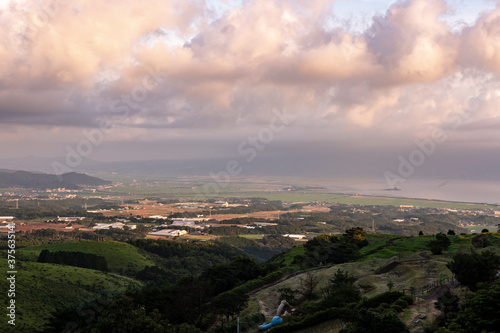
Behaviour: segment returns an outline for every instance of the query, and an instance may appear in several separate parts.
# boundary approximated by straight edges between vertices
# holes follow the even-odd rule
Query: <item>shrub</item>
[[[402,312],[403,309],[404,308],[398,305],[394,304],[392,305],[391,305],[390,309],[394,311],[397,314],[401,312]]]
[[[403,309],[408,307],[408,303],[404,300],[400,298],[401,299],[399,299],[392,304],[395,305],[396,305],[402,308]]]
[[[414,303],[414,299],[410,296],[408,295],[404,295],[400,297],[400,299],[406,301],[406,302],[408,305],[412,305]]]

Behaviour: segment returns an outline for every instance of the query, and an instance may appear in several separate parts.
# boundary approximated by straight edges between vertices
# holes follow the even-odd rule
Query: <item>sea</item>
[[[332,192],[340,193],[379,196],[411,198],[461,202],[495,204],[500,205],[500,181],[470,180],[442,179],[405,179],[404,182],[397,183],[396,188],[390,188],[384,180],[357,180],[351,183],[345,182],[341,184],[331,184],[327,186]]]

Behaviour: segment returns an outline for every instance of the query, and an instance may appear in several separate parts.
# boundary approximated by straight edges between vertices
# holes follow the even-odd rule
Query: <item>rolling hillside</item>
[[[134,274],[141,270],[146,266],[154,266],[155,264],[147,254],[143,254],[139,249],[129,244],[123,242],[109,241],[104,242],[90,241],[81,241],[77,242],[71,242],[59,244],[44,245],[35,247],[21,248],[17,250],[19,260],[36,262],[41,251],[45,249],[51,251],[77,251],[85,253],[89,253],[103,257],[106,259],[110,271],[120,273]]]
[[[300,270],[249,294],[250,298],[248,306],[242,313],[242,317],[249,316],[257,312],[264,314],[268,323],[274,317],[281,299],[282,289],[296,290],[296,296],[300,298],[299,290],[311,274],[318,283],[316,290],[316,296],[305,302],[303,306],[319,301],[322,290],[339,269],[346,271],[356,278],[356,284],[361,287],[363,298],[369,298],[390,290],[404,291],[408,294],[413,289],[418,297],[415,304],[402,312],[399,316],[408,326],[411,332],[421,332],[424,326],[429,326],[438,314],[433,303],[446,288],[457,286],[458,282],[452,280],[452,273],[446,266],[455,253],[471,248],[478,240],[488,238],[488,245],[483,248],[476,248],[476,251],[490,250],[500,255],[500,234],[496,233],[487,234],[460,236],[449,236],[451,243],[449,250],[440,255],[432,255],[428,248],[428,243],[432,236],[410,237],[399,237],[387,235],[386,239],[378,239],[383,235],[368,235],[372,240],[370,244],[361,250],[361,258],[354,262],[314,268],[309,270],[301,271],[294,258],[304,254],[303,246],[298,246],[271,259],[276,263],[287,265],[292,270]],[[342,328],[339,320],[333,319],[318,323],[306,329],[292,330],[296,332],[308,333],[313,332],[337,332]],[[420,320],[415,323],[421,314],[425,314],[425,320]],[[290,320],[291,316],[284,316],[285,323]],[[259,332],[256,328],[246,332]]]
[[[88,311],[92,309],[92,301],[98,299],[101,305],[109,300],[113,294],[119,294],[130,288],[139,288],[142,284],[135,280],[112,273],[105,273],[94,270],[54,264],[18,261],[16,265],[17,270],[16,283],[16,332],[43,332],[54,312],[81,307],[81,313],[88,317]],[[5,319],[0,324],[0,332],[8,332]],[[2,279],[0,286],[3,290],[8,290],[7,279]],[[7,259],[0,259],[1,267],[7,267]]]
[[[25,171],[4,172],[4,171],[0,173],[0,188],[16,187],[40,189],[51,188],[58,188],[77,189],[83,186],[93,186],[108,185],[112,183],[109,181],[75,172],[67,173],[60,176],[49,174],[34,173]]]

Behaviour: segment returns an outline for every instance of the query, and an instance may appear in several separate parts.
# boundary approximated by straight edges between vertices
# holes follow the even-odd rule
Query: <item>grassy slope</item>
[[[54,264],[17,261],[16,266],[17,271],[16,286],[16,332],[39,332],[47,322],[53,312],[67,308],[82,306],[86,307],[88,302],[105,292],[107,294],[122,293],[129,287],[140,286],[140,283],[132,279],[110,273],[103,273],[99,271],[75,267]],[[2,320],[0,324],[0,332],[7,332],[6,320]],[[6,291],[8,288],[6,279],[1,279],[1,290]],[[3,254],[0,262],[2,267],[6,267],[6,260]]]
[[[342,269],[358,277],[358,285],[371,285],[374,289],[364,294],[363,297],[371,297],[388,290],[387,284],[392,280],[395,290],[423,287],[433,282],[442,275],[451,276],[446,264],[456,252],[470,248],[473,235],[461,236],[448,236],[452,242],[448,252],[437,256],[431,255],[427,247],[428,242],[434,236],[407,237],[394,240],[393,244],[356,262],[346,263],[311,271],[320,280],[317,289],[318,293],[338,269]],[[305,273],[303,273],[262,290],[251,297],[249,308],[244,311],[244,315],[254,312],[259,304],[268,308],[273,314],[280,302],[278,289],[283,288],[298,289]],[[303,251],[303,246],[293,248],[277,258],[277,262],[283,260],[284,263],[291,263],[293,257]],[[390,239],[380,240],[374,235],[367,238],[375,240],[362,250],[362,253],[384,245]],[[336,325],[336,321],[323,323],[303,332],[328,332],[323,327],[331,327]],[[386,274],[374,274],[378,270],[395,261],[403,262]],[[500,254],[500,246],[497,244],[488,248]],[[427,260],[418,253],[423,252],[431,256],[432,260]],[[492,234],[496,238],[500,244],[500,234]],[[273,316],[267,316],[267,323]],[[336,329],[331,332],[339,331]]]
[[[106,258],[110,271],[115,272],[122,272],[127,271],[133,273],[140,271],[147,265],[151,266],[155,264],[149,258],[147,254],[143,254],[139,249],[127,243],[111,241],[102,242],[92,241],[80,241],[76,242],[36,246],[36,247],[23,248],[17,249],[18,259],[28,261],[36,261],[41,251],[44,249],[51,251],[78,251],[102,256]]]

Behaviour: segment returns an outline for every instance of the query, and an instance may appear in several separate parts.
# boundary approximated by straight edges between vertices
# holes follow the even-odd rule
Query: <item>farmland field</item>
[[[399,198],[387,196],[374,196],[338,193],[334,192],[322,185],[329,182],[348,183],[356,182],[356,180],[333,180],[309,178],[287,177],[276,177],[272,178],[260,177],[234,177],[231,182],[219,184],[204,176],[199,177],[167,178],[158,177],[154,179],[138,179],[124,181],[122,185],[111,188],[106,192],[111,196],[122,196],[127,198],[142,197],[182,198],[199,199],[230,197],[259,197],[271,200],[280,200],[286,202],[308,202],[317,201],[334,202],[346,204],[373,205],[408,205],[432,208],[446,208],[455,209],[459,208],[474,209],[496,208],[498,206],[492,205],[458,202],[452,202],[411,198]],[[293,185],[297,187],[291,190],[286,189]]]

